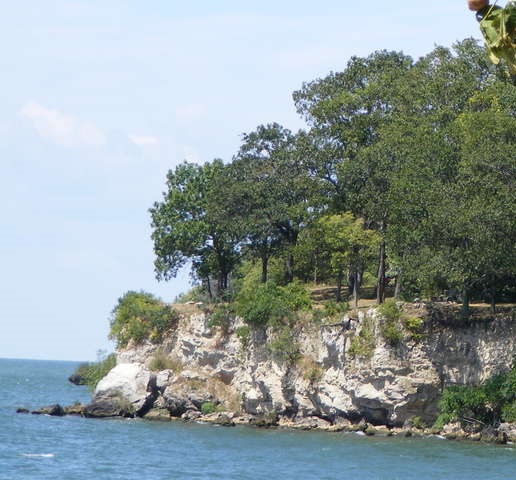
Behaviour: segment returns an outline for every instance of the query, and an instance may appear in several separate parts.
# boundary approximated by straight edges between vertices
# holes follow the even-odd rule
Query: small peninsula
[[[78,410],[87,417],[140,417],[156,420],[176,419],[341,431],[362,431],[366,434],[411,435],[424,433],[502,443],[516,440],[516,286],[515,213],[516,90],[502,65],[489,64],[483,48],[470,38],[449,48],[439,47],[416,61],[401,52],[377,51],[364,58],[352,57],[344,70],[306,83],[292,95],[296,109],[307,122],[307,129],[293,132],[273,121],[243,135],[241,146],[229,163],[218,159],[202,164],[183,162],[167,173],[165,191],[150,209],[156,278],[166,281],[175,278],[182,267],[190,267],[195,287],[170,305],[146,292],[128,291],[117,301],[110,320],[110,337],[116,341],[117,353],[95,387],[92,403]]]

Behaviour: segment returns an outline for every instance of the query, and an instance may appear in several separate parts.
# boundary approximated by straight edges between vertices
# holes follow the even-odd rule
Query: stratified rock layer
[[[97,386],[92,405],[107,402],[113,405],[112,412],[130,404],[134,415],[143,416],[152,408],[149,417],[167,418],[167,411],[172,417],[193,418],[208,404],[220,410],[249,414],[266,420],[277,416],[285,424],[297,423],[303,428],[314,428],[322,423],[335,428],[345,420],[357,422],[363,419],[374,425],[400,426],[416,415],[422,422],[433,422],[437,412],[437,401],[444,386],[452,384],[477,384],[497,372],[509,367],[516,352],[516,323],[510,314],[485,321],[456,326],[442,313],[429,312],[422,303],[418,315],[426,318],[424,331],[417,341],[406,334],[404,340],[393,347],[382,339],[380,322],[374,310],[360,316],[354,330],[345,330],[341,326],[325,327],[308,322],[300,322],[292,333],[300,354],[295,361],[278,358],[268,346],[274,334],[271,330],[253,330],[244,347],[234,331],[244,324],[237,318],[227,331],[209,327],[209,317],[201,313],[182,318],[174,331],[160,346],[149,343],[131,346],[118,352],[117,365]],[[375,343],[365,356],[351,355],[350,347],[367,323],[372,332]],[[158,349],[169,357],[177,368],[154,373],[147,369]]]

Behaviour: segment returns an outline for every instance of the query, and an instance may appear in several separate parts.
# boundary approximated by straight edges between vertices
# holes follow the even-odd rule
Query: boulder
[[[154,421],[170,421],[171,417],[170,413],[167,409],[161,408],[151,408],[143,417],[144,419]]]
[[[76,385],[86,385],[86,381],[85,377],[79,374],[75,373],[74,373],[68,377],[68,381]]]
[[[79,415],[79,416],[83,415],[85,406],[79,403],[78,403],[73,405],[64,407],[64,411],[66,415]]]
[[[142,364],[137,363],[133,364],[127,364],[123,363],[116,366],[99,382],[95,390],[92,403],[86,409],[86,414],[90,415],[94,412],[98,412],[102,413],[104,408],[109,415],[102,414],[101,416],[116,416],[118,411],[122,413],[122,416],[132,415],[141,416],[145,414],[151,406],[158,393],[156,386],[156,376]]]
[[[55,405],[46,406],[39,409],[31,412],[32,414],[41,415],[39,414],[54,416],[61,416],[65,415],[65,412],[62,406],[58,404],[53,404]]]
[[[115,397],[112,397],[107,399],[94,401],[84,407],[83,416],[91,418],[123,417],[134,417],[134,411],[129,403],[123,399]]]

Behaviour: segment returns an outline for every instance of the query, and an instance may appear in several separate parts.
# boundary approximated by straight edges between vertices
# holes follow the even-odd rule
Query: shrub
[[[333,318],[343,315],[350,310],[349,303],[347,302],[341,302],[329,301],[324,304],[324,313],[326,317]]]
[[[176,323],[178,319],[178,314],[172,308],[161,301],[150,293],[130,291],[119,299],[117,304],[112,312],[110,324],[111,326],[109,337],[115,340],[118,347],[125,347],[132,340],[140,344],[145,338],[155,343],[160,342],[164,333],[173,327]]]
[[[420,317],[412,316],[407,317],[402,317],[403,324],[408,331],[412,339],[417,341],[423,339],[423,334],[422,332],[424,324],[424,319]]]
[[[80,380],[79,384],[87,385],[89,389],[93,391],[99,382],[116,364],[116,355],[113,353],[106,356],[104,352],[100,351],[96,354],[98,358],[97,362],[82,363],[78,366],[73,375],[78,377]]]
[[[403,334],[399,325],[401,315],[401,311],[397,305],[395,300],[391,299],[380,305],[377,309],[382,318],[381,329],[381,333],[385,340],[392,346],[398,345],[403,338]]]
[[[375,341],[372,322],[370,318],[365,318],[359,334],[354,336],[347,353],[353,358],[365,358],[363,359],[371,358],[374,352],[375,346]]]
[[[216,405],[212,402],[203,402],[201,406],[201,410],[202,414],[206,415],[214,413],[217,409]]]
[[[400,320],[401,315],[401,311],[397,305],[396,301],[393,299],[389,299],[382,304],[377,307],[378,313],[383,317],[385,321],[390,322],[396,322]]]
[[[237,328],[235,331],[236,336],[238,337],[241,343],[243,348],[247,348],[249,344],[250,336],[251,332],[249,326],[245,325]]]
[[[319,382],[323,376],[324,373],[321,367],[310,357],[304,356],[301,363],[301,367],[303,371],[303,378],[308,381],[311,386]]]
[[[228,304],[219,304],[215,306],[209,318],[208,322],[208,326],[212,328],[215,327],[219,327],[226,335],[228,332],[234,315],[234,311],[232,305]]]
[[[516,401],[514,402],[506,404],[502,409],[501,416],[501,417],[504,422],[516,423]]]
[[[294,281],[282,287],[279,287],[280,295],[284,302],[287,307],[292,311],[308,310],[311,308],[312,304],[311,298],[309,293],[305,286],[298,281]]]
[[[189,302],[204,302],[208,300],[208,296],[204,290],[202,286],[195,286],[188,291],[181,293],[175,297],[173,303],[183,304]]]
[[[390,346],[395,346],[399,344],[403,338],[403,334],[397,323],[390,321],[385,321],[381,326],[381,334]]]
[[[420,317],[414,317],[407,317],[403,319],[403,323],[405,327],[406,328],[411,332],[416,332],[416,333],[420,331],[424,324],[424,319]]]
[[[282,361],[294,362],[300,357],[299,346],[292,334],[292,331],[287,327],[285,327],[275,333],[273,337],[268,344],[267,347],[269,351],[273,356]]]
[[[472,417],[484,423],[496,423],[502,420],[507,422],[516,421],[516,364],[507,372],[494,375],[478,386],[454,386],[445,388],[439,403],[440,415],[437,420],[436,427],[454,420],[460,420],[465,417]]]
[[[279,323],[291,314],[281,297],[281,292],[279,287],[271,282],[266,284],[261,284],[251,291],[243,291],[237,296],[235,305],[237,314],[241,316],[245,322],[254,325],[263,325]]]
[[[154,354],[151,359],[148,366],[151,371],[171,370],[176,373],[178,373],[183,369],[183,365],[181,361],[170,357],[162,350],[158,349]]]

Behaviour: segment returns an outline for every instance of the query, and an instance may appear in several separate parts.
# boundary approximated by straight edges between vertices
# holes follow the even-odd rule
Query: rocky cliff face
[[[235,333],[244,324],[236,318],[226,330],[209,327],[209,316],[200,312],[182,317],[175,331],[160,346],[149,343],[133,346],[118,352],[117,365],[98,385],[92,404],[88,407],[93,416],[95,406],[116,404],[114,410],[144,416],[163,418],[175,417],[196,418],[207,403],[217,405],[221,411],[236,412],[247,418],[256,417],[279,416],[281,422],[311,422],[335,425],[340,422],[365,420],[376,425],[401,426],[415,415],[430,423],[436,416],[438,399],[443,386],[454,384],[477,384],[496,372],[509,367],[516,353],[516,319],[509,313],[459,326],[441,310],[429,311],[425,305],[410,305],[425,322],[420,335],[415,338],[406,332],[402,340],[393,345],[385,341],[381,333],[381,321],[374,310],[359,315],[347,330],[347,322],[336,326],[317,325],[312,322],[300,322],[288,340],[297,346],[296,354],[282,352],[274,331],[261,329],[252,330],[247,339]],[[152,372],[150,368],[158,357],[167,357],[167,369]]]

